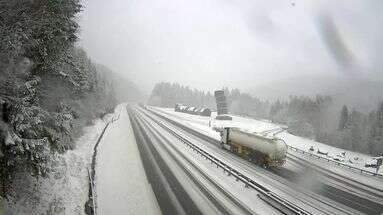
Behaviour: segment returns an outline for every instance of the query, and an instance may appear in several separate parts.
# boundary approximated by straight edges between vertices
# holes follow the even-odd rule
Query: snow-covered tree
[[[81,128],[94,119],[112,111],[117,102],[115,87],[115,80],[122,79],[115,75],[111,75],[106,71],[98,68],[87,56],[84,50],[75,46],[79,26],[76,17],[81,10],[80,0],[5,0],[0,2],[0,127],[0,176],[2,187],[9,188],[14,172],[19,171],[36,176],[43,176],[50,170],[49,161],[53,153],[61,153],[74,148],[74,139],[81,132]],[[132,86],[131,90],[136,88],[131,83],[119,81],[120,85]],[[6,189],[4,189],[1,195],[6,195]]]
[[[339,122],[338,128],[339,130],[343,130],[343,129],[347,128],[347,124],[349,115],[347,106],[345,104],[342,108],[340,117]]]
[[[377,110],[375,114],[375,118],[373,124],[372,123],[370,142],[371,140],[370,147],[371,153],[376,154],[374,155],[379,155],[383,154],[383,102],[381,102],[378,106]]]

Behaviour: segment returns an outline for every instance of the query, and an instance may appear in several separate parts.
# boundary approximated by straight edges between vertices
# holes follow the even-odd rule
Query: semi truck
[[[274,136],[266,136],[253,132],[243,131],[237,128],[231,127],[220,128],[221,142],[221,147],[234,153],[238,155],[243,158],[262,166],[266,168],[273,167],[279,167],[285,164],[286,160],[287,150],[287,145],[283,140],[278,138]]]

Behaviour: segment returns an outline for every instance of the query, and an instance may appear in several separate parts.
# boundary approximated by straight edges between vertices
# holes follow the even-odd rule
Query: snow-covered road
[[[120,115],[119,119],[110,125],[99,145],[97,158],[96,171],[97,214],[111,214],[116,215],[135,214],[139,215],[148,214],[161,214],[156,199],[146,177],[134,136],[131,126],[130,120],[126,111],[126,105],[122,104],[117,107],[115,113]]]
[[[186,126],[186,127],[189,127],[198,131],[204,134],[214,138],[215,132],[210,128],[210,130],[206,129],[205,127],[208,127],[208,121],[209,119],[206,120],[207,117],[204,117],[205,118],[205,122],[198,118],[202,118],[199,116],[190,115],[188,117],[185,117],[186,119],[183,119],[182,116],[178,115],[178,113],[173,114],[173,113],[169,113],[169,111],[163,111],[163,109],[158,109],[156,108],[156,111],[159,114],[163,116],[166,116],[166,118],[171,118],[177,122]],[[325,183],[334,189],[332,192],[331,189],[325,192],[328,193],[330,196],[329,197],[333,198],[333,199],[337,199],[343,202],[349,204],[351,207],[354,203],[349,203],[346,202],[351,201],[351,199],[348,198],[360,198],[358,196],[355,196],[356,193],[353,191],[347,191],[350,187],[346,187],[350,185],[340,183],[331,179],[330,181],[327,178]],[[365,182],[370,182],[376,185],[377,185],[378,181],[381,181],[375,177],[367,176],[358,174],[355,176],[357,179],[363,179],[363,178],[368,180],[365,180]],[[376,208],[379,208],[380,206],[378,206],[380,204],[374,200],[376,203],[370,202],[371,199],[369,199],[370,197],[365,197],[364,198],[368,198],[362,201],[362,199],[359,200],[355,200],[356,202],[354,202],[360,204],[364,205],[364,203],[361,202],[366,201],[366,205],[369,204],[371,205],[371,207],[374,207],[376,212]],[[325,165],[330,165],[335,169],[336,165],[333,167],[333,165],[332,164],[329,164],[326,161],[325,164],[323,164],[324,167]],[[363,206],[364,209],[362,210],[369,211],[369,209],[364,206]],[[336,197],[341,194],[345,196],[340,198],[340,196]],[[350,172],[346,170],[343,170],[344,171],[351,174],[352,172]],[[349,199],[349,200],[345,201],[342,200],[344,198]],[[344,178],[340,177],[341,181],[344,181]],[[195,121],[193,120],[194,117],[198,120]],[[287,173],[291,171],[282,171]],[[346,191],[344,192],[340,190],[343,190],[346,189]],[[209,133],[212,133],[213,135],[209,135]],[[323,177],[322,176],[320,180],[322,180]],[[307,181],[307,178],[303,180]],[[347,192],[350,192],[350,194],[347,194]],[[331,193],[333,193],[335,196],[333,196]],[[290,164],[286,166],[289,166],[290,169]],[[198,124],[198,126],[193,126]],[[337,187],[337,189],[334,188],[334,187]],[[374,191],[379,192],[377,190]],[[151,110],[154,110],[154,109],[151,109]],[[293,164],[293,162],[290,163]],[[289,169],[286,169],[286,170],[289,170]],[[339,170],[342,170],[342,169],[339,169]],[[331,192],[328,192],[328,191],[331,191]]]
[[[280,212],[258,198],[256,190],[246,188],[242,182],[236,181],[234,177],[229,176],[210,162],[199,155],[186,146],[178,139],[154,121],[138,111],[132,111],[137,115],[136,120],[148,137],[145,141],[145,145],[151,145],[150,150],[159,156],[154,156],[155,158],[162,157],[157,161],[172,191],[177,199],[177,205],[182,208],[179,213],[194,214],[281,214]],[[171,174],[167,175],[169,169]],[[175,179],[179,183],[174,183]],[[190,207],[192,205],[196,206]]]
[[[172,172],[179,183],[190,197],[201,211],[215,211],[213,204],[207,200],[199,186],[207,188],[212,186],[212,180],[252,210],[258,212],[259,206],[263,207],[262,211],[276,212],[259,200],[255,194],[243,188],[243,184],[231,179],[223,171],[217,171],[216,167],[209,161],[192,152],[170,133],[165,129],[161,128],[161,123],[173,131],[186,138],[192,143],[231,165],[236,169],[241,170],[243,174],[282,197],[316,214],[331,214],[331,210],[346,214],[351,211],[356,214],[359,207],[350,207],[353,203],[362,200],[374,207],[374,215],[377,206],[366,197],[357,196],[341,189],[348,189],[348,185],[336,184],[336,180],[325,181],[322,175],[316,181],[323,186],[332,188],[326,191],[329,195],[318,192],[301,187],[297,188],[293,179],[284,178],[284,173],[293,173],[303,168],[298,163],[290,162],[287,169],[281,173],[264,170],[256,166],[252,165],[230,153],[221,150],[213,144],[199,138],[162,118],[164,116],[171,118],[176,121],[197,130],[206,135],[217,139],[217,133],[211,129],[206,129],[212,122],[208,119],[197,116],[182,118],[182,116],[157,109],[157,115],[139,108],[135,108],[138,115],[130,119],[125,104],[117,106],[114,114],[119,116],[118,120],[109,125],[99,145],[96,167],[97,214],[161,214],[162,207],[155,184],[158,179],[151,176],[141,158],[145,158],[137,144],[148,145],[157,151],[157,155],[152,153],[152,158],[160,156],[168,167],[163,176],[167,178],[166,171]],[[228,206],[232,204],[220,191],[208,191],[214,196]],[[256,129],[270,130],[274,127],[267,122]],[[333,195],[341,195],[341,199],[351,197],[356,199],[344,200],[337,200]],[[179,196],[179,188],[171,187],[175,196]],[[140,138],[135,137],[137,126],[141,128]],[[200,181],[200,185],[196,186],[194,180]],[[193,181],[188,174],[195,175]],[[162,166],[160,171],[164,171]]]
[[[266,171],[261,168],[251,164],[244,160],[215,146],[209,147],[212,145],[216,145],[196,137],[187,132],[183,131],[183,128],[172,125],[162,118],[148,112],[145,113],[152,115],[153,122],[157,123],[164,124],[173,131],[185,138],[194,145],[196,145],[206,151],[212,156],[226,163],[235,169],[240,170],[241,174],[259,183],[264,187],[266,187],[274,193],[287,199],[295,205],[300,206],[314,214],[346,214],[351,213],[358,214],[358,212],[350,208],[344,206],[323,196],[319,196],[300,186],[299,187],[285,179],[280,178],[279,176]],[[239,192],[239,189],[232,185],[226,188],[234,195],[243,202],[247,202],[248,198],[245,194],[245,192]],[[235,178],[225,176],[219,178],[221,186],[225,186]],[[216,176],[221,175],[213,170],[209,170],[206,174],[211,174],[212,179]],[[177,143],[175,139],[168,144],[174,144],[179,149],[183,147],[183,144]],[[199,166],[207,165],[202,161],[197,161],[199,158],[193,158]],[[185,150],[185,156],[193,156],[195,152]],[[253,199],[248,206],[249,207],[256,205],[255,201]],[[155,129],[163,134],[170,133],[160,129]],[[207,166],[213,165],[208,161]]]

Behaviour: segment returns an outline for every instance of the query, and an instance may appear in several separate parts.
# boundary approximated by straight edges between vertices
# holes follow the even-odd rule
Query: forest
[[[290,133],[311,139],[334,146],[353,151],[361,152],[372,155],[383,155],[383,101],[378,105],[375,110],[368,112],[362,112],[352,108],[352,104],[341,106],[337,106],[336,98],[325,95],[317,95],[312,97],[306,96],[291,96],[285,101],[274,101],[262,100],[247,93],[243,93],[236,89],[232,89],[224,88],[228,103],[230,113],[246,116],[258,119],[267,119],[273,122],[287,125]],[[193,106],[215,108],[215,101],[213,93],[190,88],[176,83],[161,82],[155,85],[151,93],[149,100],[150,105],[166,107],[173,107],[177,103],[181,103]]]
[[[58,153],[63,153],[76,147],[74,143],[76,138],[80,136],[83,127],[92,124],[93,119],[100,118],[113,111],[116,104],[134,96],[138,96],[139,92],[134,84],[103,66],[92,62],[85,51],[77,45],[79,27],[77,14],[81,12],[82,6],[79,0],[44,0],[36,1],[15,0],[11,1],[0,1],[0,158],[1,196],[7,197],[12,194],[13,188],[18,185],[11,184],[15,175],[22,176],[45,177],[52,169],[52,157]],[[125,91],[126,93],[116,95],[120,91]]]

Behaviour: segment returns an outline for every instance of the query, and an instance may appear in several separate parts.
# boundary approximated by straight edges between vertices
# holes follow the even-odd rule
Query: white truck
[[[257,164],[261,165],[265,167],[277,167],[282,166],[286,162],[287,146],[285,142],[281,139],[274,137],[266,136],[259,134],[255,133],[251,133],[243,131],[237,128],[230,127],[220,128],[221,140],[221,147]]]

